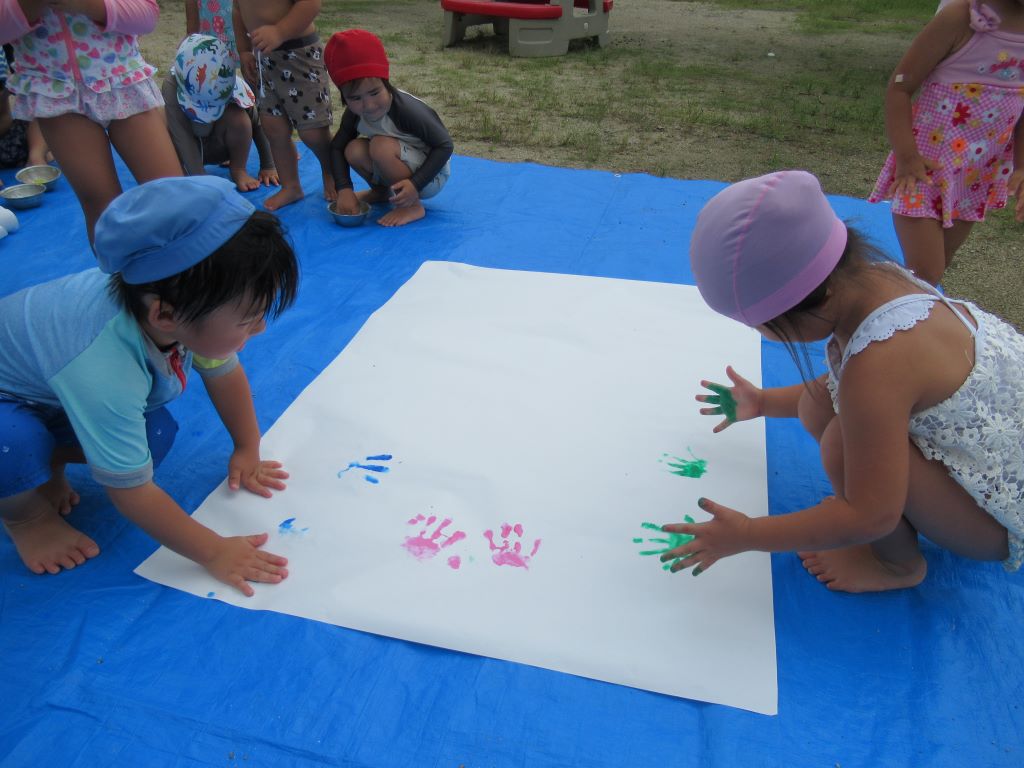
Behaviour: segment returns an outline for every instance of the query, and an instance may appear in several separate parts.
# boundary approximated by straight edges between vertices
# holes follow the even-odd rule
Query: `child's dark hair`
[[[146,296],[154,296],[173,307],[176,318],[184,323],[195,323],[219,307],[234,301],[248,300],[252,309],[261,310],[270,318],[275,318],[293,303],[297,295],[299,270],[296,257],[277,216],[257,210],[230,239],[206,258],[182,272],[160,280],[142,284],[126,284],[119,273],[112,275],[108,287],[111,297],[125,306],[137,321],[143,322],[147,315]]]
[[[847,225],[847,241],[846,246],[836,266],[825,280],[797,305],[775,318],[764,323],[764,327],[783,343],[797,367],[805,385],[815,378],[813,367],[806,345],[792,340],[796,333],[796,316],[802,314],[817,317],[816,312],[830,296],[830,287],[838,280],[859,281],[863,279],[865,269],[876,263],[893,263],[891,259],[855,229]],[[894,278],[900,273],[893,271]]]

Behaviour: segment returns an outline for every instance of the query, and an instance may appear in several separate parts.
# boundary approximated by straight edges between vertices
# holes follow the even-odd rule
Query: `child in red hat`
[[[345,108],[338,131],[331,142],[331,164],[337,193],[336,210],[341,213],[357,213],[362,202],[390,202],[394,208],[378,220],[383,226],[400,226],[424,217],[425,211],[421,201],[439,193],[450,176],[449,160],[453,152],[452,139],[436,112],[421,100],[392,86],[389,80],[389,63],[381,39],[368,31],[356,29],[334,33],[325,49],[325,64],[332,81],[338,86]],[[350,166],[368,182],[370,189],[355,194],[350,174]]]

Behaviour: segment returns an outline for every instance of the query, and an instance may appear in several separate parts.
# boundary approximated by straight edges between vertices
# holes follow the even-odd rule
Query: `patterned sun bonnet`
[[[215,37],[199,34],[191,34],[184,39],[178,48],[173,69],[175,79],[177,101],[185,113],[195,125],[197,135],[205,135],[213,124],[221,117],[229,101],[234,101],[240,108],[247,109],[255,106],[255,95],[235,69],[227,46]]]

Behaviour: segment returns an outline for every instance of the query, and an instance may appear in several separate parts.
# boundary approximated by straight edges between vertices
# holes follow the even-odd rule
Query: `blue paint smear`
[[[363,478],[368,482],[374,484],[379,484],[380,480],[371,476],[367,475]]]
[[[206,596],[209,598],[211,598],[215,596],[215,592],[211,591],[212,592],[208,592]]]
[[[280,523],[279,528],[280,531],[287,531],[292,529],[292,525],[296,518],[292,517],[294,518],[289,518]]]
[[[369,465],[356,462],[351,462],[347,468],[338,472],[338,477],[339,477],[351,469],[356,468],[379,473],[386,473],[390,471],[390,468],[382,465]]]
[[[392,459],[394,457],[390,454],[380,454],[382,455],[367,456],[366,459],[368,461],[387,461]]]

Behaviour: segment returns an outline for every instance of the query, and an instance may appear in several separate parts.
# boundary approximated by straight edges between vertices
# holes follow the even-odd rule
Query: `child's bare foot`
[[[235,184],[238,191],[243,192],[252,191],[259,188],[260,182],[255,178],[249,174],[245,168],[236,169],[232,168],[229,172],[230,177]]]
[[[266,210],[270,211],[274,211],[301,200],[304,198],[304,193],[301,187],[297,188],[282,187],[280,190],[266,199],[263,204]]]
[[[411,206],[394,208],[379,219],[378,223],[384,226],[391,227],[401,226],[416,220],[422,219],[425,215],[425,209],[422,204],[416,204]]]
[[[44,497],[61,516],[67,516],[80,501],[79,495],[72,487],[68,481],[61,466],[59,470],[55,469],[50,479],[35,490]]]
[[[855,593],[881,591],[914,587],[921,583],[927,574],[927,563],[920,554],[905,563],[897,564],[882,561],[876,555],[870,544],[837,549],[798,553],[806,570],[831,590]]]
[[[27,508],[23,508],[24,516],[17,520],[5,520],[4,525],[25,565],[36,574],[50,573],[55,574],[64,569],[70,569],[99,554],[99,548],[92,539],[74,528],[65,521],[51,501],[41,489],[37,489],[28,495]]]
[[[389,197],[389,188],[386,186],[375,186],[368,189],[359,191],[354,194],[360,202],[366,202],[370,204],[374,204],[386,202]]]

